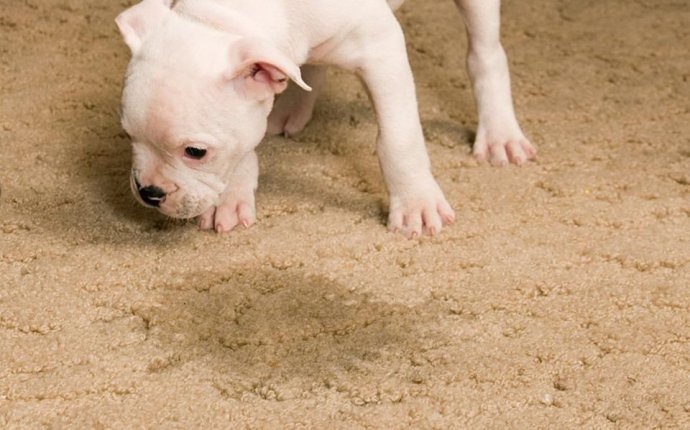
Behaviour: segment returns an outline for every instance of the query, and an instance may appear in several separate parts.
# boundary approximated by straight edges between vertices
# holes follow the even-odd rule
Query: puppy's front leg
[[[413,76],[408,62],[404,38],[399,25],[391,13],[387,20],[381,20],[379,29],[386,30],[385,34],[366,44],[365,53],[360,59],[356,68],[369,90],[376,112],[379,128],[377,147],[378,156],[390,197],[389,229],[402,232],[409,237],[415,237],[424,232],[431,235],[439,233],[443,225],[454,221],[454,213],[432,175],[418,112]]]
[[[240,162],[234,171],[220,204],[212,207],[198,217],[199,229],[206,230],[214,229],[217,233],[229,232],[240,224],[247,228],[256,221],[255,202],[255,192],[258,182],[258,160],[255,151],[250,151]]]
[[[454,0],[465,20],[469,45],[467,56],[467,63],[478,111],[478,127],[473,152],[477,159],[490,161],[493,165],[506,165],[509,161],[519,165],[535,157],[536,150],[522,132],[515,115],[511,93],[509,70],[506,55],[500,41],[500,0]]]

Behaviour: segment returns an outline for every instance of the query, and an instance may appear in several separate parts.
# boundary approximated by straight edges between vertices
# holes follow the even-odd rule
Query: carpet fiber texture
[[[173,221],[135,204],[129,189],[130,147],[118,119],[121,82],[129,56],[112,19],[132,2],[97,0],[0,0],[0,428],[303,428],[326,429],[577,428],[610,429],[690,428],[690,4],[676,0],[503,1],[503,40],[510,59],[516,105],[521,124],[539,150],[538,160],[523,167],[493,168],[476,164],[469,152],[477,120],[464,63],[466,41],[459,14],[450,0],[411,0],[399,11],[418,88],[421,116],[434,171],[457,215],[457,222],[434,239],[410,240],[385,231],[386,198],[375,154],[376,123],[365,91],[353,75],[332,70],[310,126],[298,137],[265,139],[259,150],[261,170],[257,225],[221,236],[197,230],[193,222]]]

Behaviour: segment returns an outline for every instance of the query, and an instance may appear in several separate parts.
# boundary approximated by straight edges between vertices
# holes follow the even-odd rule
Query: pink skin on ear
[[[311,92],[311,88],[302,79],[299,66],[267,41],[255,38],[243,38],[233,43],[231,47],[231,62],[233,66],[223,77],[228,80],[242,78],[245,85],[244,90],[247,95],[259,99],[263,99],[284,91],[287,86],[287,77],[306,90]]]
[[[275,67],[265,63],[256,63],[252,68],[250,72],[250,77],[259,84],[268,86],[273,94],[278,94],[284,91],[287,87],[287,77],[285,74]]]

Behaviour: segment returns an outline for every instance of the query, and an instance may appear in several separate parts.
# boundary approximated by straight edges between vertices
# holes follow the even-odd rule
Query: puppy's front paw
[[[396,232],[400,232],[408,238],[420,237],[422,233],[433,236],[439,233],[445,225],[451,224],[456,218],[453,210],[446,200],[438,185],[434,181],[433,186],[421,187],[413,192],[406,192],[404,196],[391,196],[391,202],[388,223],[388,230]]]
[[[536,155],[536,149],[524,135],[522,132],[517,131],[513,133],[503,134],[499,133],[495,134],[478,134],[473,147],[473,154],[476,159],[481,162],[487,161],[496,166],[505,166],[510,163],[520,166],[529,160],[534,159]]]
[[[256,217],[253,192],[250,198],[238,198],[238,196],[230,196],[222,205],[212,207],[198,217],[198,225],[201,230],[214,230],[218,233],[224,233],[233,230],[236,226],[241,225],[247,228],[251,226],[256,221]]]

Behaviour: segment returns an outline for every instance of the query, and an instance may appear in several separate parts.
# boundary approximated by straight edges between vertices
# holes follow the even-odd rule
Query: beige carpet
[[[128,188],[130,148],[118,124],[119,90],[128,55],[112,20],[129,2],[98,0],[0,0],[0,428],[289,428],[325,429],[576,428],[607,429],[690,428],[690,20],[690,4],[677,0],[504,1],[503,36],[511,62],[516,102],[522,125],[539,149],[539,160],[524,167],[498,169],[476,165],[469,152],[476,117],[464,65],[465,36],[451,0],[411,0],[399,14],[407,34],[425,132],[436,175],[459,219],[438,238],[410,241],[385,231],[385,194],[373,151],[376,127],[365,92],[354,77],[334,70],[311,125],[296,139],[270,138],[260,146],[261,171],[257,226],[223,236],[197,231],[194,224],[168,220],[135,204]]]

